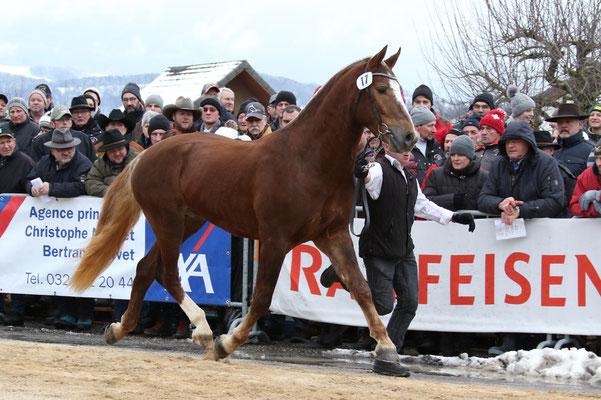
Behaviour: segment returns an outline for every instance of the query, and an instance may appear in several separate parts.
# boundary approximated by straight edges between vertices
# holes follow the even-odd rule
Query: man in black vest
[[[381,316],[393,312],[386,329],[398,352],[402,349],[406,332],[415,314],[418,304],[418,278],[416,258],[413,251],[414,246],[410,233],[415,217],[433,220],[445,225],[451,222],[469,225],[469,231],[473,232],[475,225],[473,217],[470,213],[453,212],[440,207],[426,198],[421,191],[414,175],[403,168],[409,160],[410,153],[395,153],[390,151],[385,143],[386,155],[378,161],[368,164],[364,154],[357,157],[354,176],[365,181],[365,187],[369,195],[367,201],[371,217],[371,224],[361,232],[359,243],[359,254],[364,260],[369,285],[376,310]],[[328,287],[340,280],[332,268],[330,267],[324,271],[320,280],[323,286]],[[397,305],[393,305],[395,292],[397,297]]]

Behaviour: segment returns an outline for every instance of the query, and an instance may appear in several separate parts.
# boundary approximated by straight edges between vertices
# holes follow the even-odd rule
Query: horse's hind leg
[[[181,285],[177,263],[179,258],[180,243],[176,244],[169,237],[170,243],[161,242],[163,247],[168,255],[163,259],[167,260],[161,264],[156,276],[157,281],[165,288],[178,304],[190,320],[196,327],[192,333],[192,338],[198,345],[203,347],[208,350],[213,350],[213,339],[212,332],[206,318],[205,312],[186,294]],[[186,215],[184,218],[184,229],[183,236],[180,233],[179,237],[183,237],[182,243],[200,229],[206,221],[195,215]]]
[[[259,318],[268,310],[286,251],[282,243],[265,242],[261,242],[259,267],[257,273],[257,279],[248,313],[244,318],[240,324],[236,327],[231,335],[221,335],[216,339],[214,353],[215,359],[225,358],[246,341],[251,330]]]
[[[157,268],[160,263],[160,255],[158,247],[154,244],[146,256],[141,259],[138,263],[127,310],[123,315],[120,322],[110,324],[105,331],[105,339],[108,344],[113,344],[120,340],[136,326],[144,297],[148,289],[154,280]]]
[[[333,235],[331,233],[326,237],[314,241],[317,247],[327,255],[332,263],[336,272],[353,295],[361,308],[369,327],[371,336],[377,341],[376,351],[376,359],[374,363],[374,371],[388,375],[405,376],[409,375],[408,369],[400,364],[396,347],[389,337],[385,326],[382,322],[375,308],[369,287],[358,266],[356,257],[348,231],[347,227]]]

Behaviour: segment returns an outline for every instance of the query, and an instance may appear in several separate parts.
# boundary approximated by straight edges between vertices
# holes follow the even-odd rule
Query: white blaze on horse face
[[[400,105],[403,110],[403,113],[407,113],[405,114],[408,115],[408,111],[404,102],[400,84],[398,81],[392,79],[388,79],[388,84],[395,98]]]

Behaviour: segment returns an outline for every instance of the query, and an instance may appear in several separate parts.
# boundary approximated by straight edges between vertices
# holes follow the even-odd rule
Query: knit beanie
[[[433,103],[433,94],[430,88],[426,85],[422,84],[415,89],[412,96],[412,103],[414,102],[417,96],[423,96],[427,98],[430,102],[432,105]]]
[[[491,94],[487,92],[483,92],[475,97],[471,104],[471,105],[470,109],[478,101],[487,103],[491,109],[491,110],[495,108],[494,99],[494,98]]]
[[[200,105],[201,108],[205,106],[206,105],[210,105],[215,107],[218,111],[221,116],[221,109],[222,111],[221,105],[217,97],[213,96],[208,96],[201,100]]]
[[[11,107],[19,107],[23,109],[27,115],[29,115],[28,106],[27,102],[22,98],[18,97],[15,97],[11,98],[6,107],[6,108],[9,112]]]
[[[171,128],[171,124],[169,120],[164,115],[160,114],[158,114],[150,119],[148,131],[149,135],[154,131],[158,129],[163,129],[161,130],[169,131]]]
[[[236,117],[239,117],[241,113],[246,113],[246,106],[252,102],[256,102],[259,100],[255,99],[257,98],[251,97],[250,98],[246,100],[242,103],[240,104]],[[272,97],[275,96],[277,95],[273,95]],[[271,103],[272,102],[268,103],[271,104]]]
[[[485,115],[481,120],[479,126],[481,129],[485,124],[493,128],[498,131],[501,135],[504,133],[505,129],[504,123],[505,113],[502,109],[494,109]]]
[[[43,100],[45,107],[47,104],[47,102],[46,93],[40,89],[33,89],[35,90],[31,91],[28,97],[28,102],[32,95],[36,94],[40,95]]]
[[[161,96],[157,94],[152,94],[148,96],[147,97],[144,103],[146,105],[153,104],[157,104],[162,110],[163,106],[163,100]]]
[[[292,92],[288,91],[280,91],[277,95],[275,101],[275,105],[283,101],[293,105],[296,105],[296,98],[294,94]]]
[[[142,127],[146,125],[152,118],[158,115],[160,115],[160,113],[150,110],[146,110],[142,116],[141,123]]]
[[[101,97],[100,93],[98,89],[94,87],[89,87],[84,90],[83,94],[85,94],[88,92],[92,92],[96,94],[98,98],[98,105],[102,104],[101,103]]]
[[[458,136],[451,144],[450,153],[451,155],[456,154],[460,154],[465,156],[471,160],[473,160],[475,156],[475,147],[473,142],[471,138],[467,135]]]
[[[139,86],[136,83],[132,82],[128,82],[124,87],[121,94],[122,99],[124,94],[129,93],[133,94],[140,102],[143,102],[141,98],[140,90]]]
[[[601,146],[596,146],[593,153],[595,157],[597,156],[601,156]]]
[[[465,119],[462,125],[461,124],[461,129],[462,129],[467,126],[472,126],[478,128],[480,128],[480,122],[482,118],[483,117],[479,114],[475,113]]]
[[[426,107],[422,105],[419,105],[412,108],[410,115],[414,126],[420,126],[436,120],[435,115]]]
[[[536,107],[534,100],[528,96],[524,94],[519,92],[519,88],[514,85],[510,85],[507,90],[507,95],[511,101],[512,115],[514,118],[518,116],[524,112],[532,108]]]

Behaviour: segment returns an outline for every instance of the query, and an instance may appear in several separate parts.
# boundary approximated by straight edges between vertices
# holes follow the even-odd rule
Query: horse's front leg
[[[244,317],[241,323],[236,327],[231,335],[221,335],[215,341],[215,348],[214,353],[215,359],[225,358],[246,341],[250,332],[257,321],[269,308],[274,291],[285,254],[287,250],[282,243],[265,242],[261,242],[259,267],[257,273],[257,278],[248,314]]]
[[[348,229],[345,227],[334,234],[330,234],[314,241],[317,247],[327,255],[332,263],[336,272],[357,301],[365,317],[370,330],[370,336],[378,342],[375,350],[376,356],[373,368],[375,372],[396,376],[409,376],[409,370],[400,364],[396,347],[389,337],[386,328],[377,312],[373,302],[371,291],[359,268]]]

